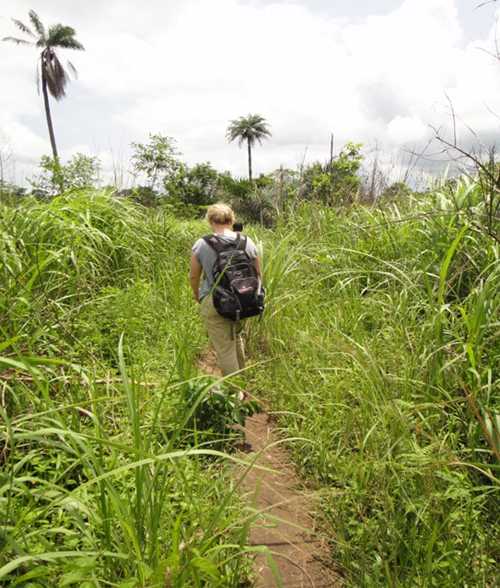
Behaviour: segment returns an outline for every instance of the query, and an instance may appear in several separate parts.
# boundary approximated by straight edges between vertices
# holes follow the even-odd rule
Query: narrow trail
[[[248,452],[247,457],[257,454],[256,463],[272,471],[253,468],[246,474],[242,484],[242,497],[253,509],[260,512],[250,531],[250,545],[255,546],[266,546],[272,554],[275,570],[266,555],[258,555],[254,561],[254,588],[335,588],[343,585],[341,576],[332,569],[327,543],[318,536],[311,513],[316,501],[313,494],[304,490],[286,449],[278,443],[279,439],[269,415],[264,412],[247,418],[243,429]],[[207,351],[200,360],[199,367],[210,375],[220,376],[213,352]],[[242,471],[236,467],[235,474],[241,477]],[[281,584],[276,578],[276,570],[280,576]]]

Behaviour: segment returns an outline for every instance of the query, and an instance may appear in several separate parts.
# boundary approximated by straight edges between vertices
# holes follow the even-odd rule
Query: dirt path
[[[250,530],[250,543],[254,546],[266,546],[272,554],[274,565],[270,564],[266,555],[257,555],[254,564],[255,588],[273,588],[281,586],[285,588],[334,588],[342,586],[341,578],[328,566],[329,556],[328,546],[317,535],[311,513],[316,502],[314,496],[303,489],[286,450],[282,445],[276,443],[279,439],[267,413],[260,413],[246,419],[244,433],[250,459],[254,454],[257,463],[274,471],[270,472],[254,468],[247,473],[242,483],[243,495],[249,505],[260,513]],[[200,359],[200,368],[212,375],[219,375],[213,354],[208,352]],[[276,572],[281,577],[281,585],[276,577]]]

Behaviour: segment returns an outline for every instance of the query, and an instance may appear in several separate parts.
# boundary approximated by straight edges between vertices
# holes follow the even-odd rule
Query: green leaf
[[[217,567],[214,563],[207,559],[200,556],[192,558],[191,563],[201,571],[215,580],[219,579],[220,577]]]

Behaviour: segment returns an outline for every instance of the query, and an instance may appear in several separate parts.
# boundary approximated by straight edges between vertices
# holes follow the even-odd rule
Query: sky
[[[500,2],[478,7],[482,0],[144,0],[86,0],[0,0],[0,37],[18,34],[10,17],[28,22],[27,13],[32,7],[47,26],[59,22],[73,26],[86,52],[60,52],[62,60],[70,59],[80,74],[71,84],[64,101],[52,104],[55,132],[63,161],[78,152],[99,156],[107,173],[112,168],[126,176],[131,141],[146,141],[149,133],[161,133],[175,138],[179,150],[188,163],[210,161],[215,167],[243,176],[246,172],[246,151],[226,142],[225,134],[229,121],[242,115],[259,112],[270,123],[272,138],[254,151],[254,173],[268,172],[282,165],[294,168],[303,161],[327,160],[331,132],[337,152],[347,140],[363,143],[368,154],[376,147],[385,154],[385,164],[397,171],[405,164],[398,154],[420,150],[433,135],[433,127],[449,132],[451,103],[456,117],[459,141],[468,145],[477,140],[489,145],[500,142],[500,62],[491,56],[499,32]],[[10,154],[9,167],[11,179],[20,183],[32,172],[41,155],[51,152],[41,99],[36,90],[36,49],[0,42],[0,153]],[[423,160],[422,167],[433,165]]]

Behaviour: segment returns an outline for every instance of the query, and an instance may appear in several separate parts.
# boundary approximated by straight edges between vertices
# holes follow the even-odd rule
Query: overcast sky
[[[267,172],[283,164],[294,168],[305,156],[307,160],[326,159],[330,133],[334,133],[337,148],[350,139],[371,147],[375,142],[387,152],[424,143],[431,132],[428,125],[441,125],[449,122],[448,94],[460,119],[488,143],[499,141],[500,126],[500,64],[481,49],[493,50],[499,4],[493,3],[477,9],[482,0],[293,0],[88,0],[84,3],[66,0],[0,0],[0,37],[17,34],[10,17],[28,22],[27,12],[33,7],[46,25],[59,22],[73,26],[87,51],[60,53],[63,60],[69,58],[79,70],[79,79],[69,86],[67,99],[53,106],[54,125],[63,160],[78,151],[99,155],[106,166],[127,156],[130,141],[144,141],[151,131],[173,136],[187,162],[210,161],[218,168],[246,174],[246,152],[224,139],[229,120],[252,112],[264,115],[271,125],[273,138],[255,151],[255,172]],[[19,182],[41,155],[50,153],[42,101],[35,87],[36,50],[0,42],[0,147],[7,144],[16,156],[15,179]],[[465,130],[460,139],[470,140]]]

